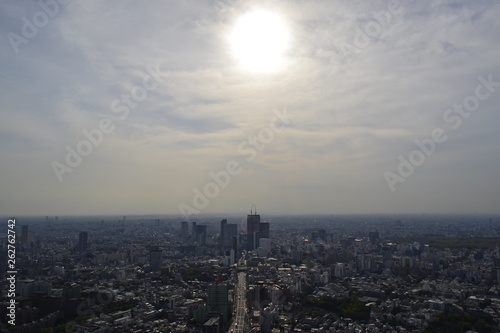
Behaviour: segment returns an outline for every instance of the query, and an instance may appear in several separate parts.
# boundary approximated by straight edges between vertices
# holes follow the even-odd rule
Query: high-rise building
[[[189,228],[188,223],[187,221],[183,221],[182,223],[181,221],[181,236],[183,237],[187,237],[189,233]]]
[[[159,247],[160,246],[152,246],[149,248],[150,266],[152,271],[159,271],[161,267],[162,251]]]
[[[196,238],[196,230],[197,222],[193,221],[192,224],[192,237],[195,238]]]
[[[228,322],[230,312],[229,299],[229,289],[227,284],[218,284],[220,285],[215,284],[208,287],[208,299],[207,304],[211,311],[218,312],[222,314],[224,323]]]
[[[259,226],[259,239],[262,238],[270,238],[270,226],[268,222],[261,222]]]
[[[250,214],[252,215],[247,215],[247,243],[248,241],[247,248],[250,252],[251,251],[257,248],[258,248],[258,244],[260,225],[260,215],[254,214]]]
[[[78,250],[82,252],[86,251],[87,249],[88,236],[88,232],[83,232],[83,231],[79,233],[79,235]]]
[[[238,238],[237,236],[233,236],[232,239],[232,250],[234,250],[236,256],[239,256],[237,255],[238,253]]]
[[[224,248],[228,248],[232,247],[233,243],[233,237],[237,236],[238,225],[236,224],[231,224],[229,223],[224,225],[224,234],[222,240],[222,245]]]
[[[224,241],[225,237],[224,235],[225,231],[225,227],[227,224],[227,219],[222,219],[220,223],[220,245],[223,246],[224,246]]]
[[[194,233],[195,237],[195,241],[199,243],[198,244],[203,246],[206,245],[207,233],[207,226],[205,225],[195,225],[195,231]]]

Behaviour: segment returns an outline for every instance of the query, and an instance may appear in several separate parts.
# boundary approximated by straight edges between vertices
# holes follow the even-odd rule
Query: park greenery
[[[350,318],[354,320],[359,320],[364,321],[369,319],[371,308],[364,303],[358,300],[357,296],[351,295],[353,296],[337,298],[325,296],[319,298],[307,297],[304,298],[302,303],[304,307],[310,310],[317,309],[323,309],[335,313],[341,317]]]

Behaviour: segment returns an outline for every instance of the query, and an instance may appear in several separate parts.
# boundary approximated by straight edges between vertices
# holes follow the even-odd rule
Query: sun
[[[232,53],[236,60],[243,69],[253,72],[274,72],[283,69],[286,64],[286,59],[285,55],[290,43],[290,35],[289,30],[285,21],[279,14],[270,11],[256,10],[243,15],[236,23],[229,36],[229,43]]]

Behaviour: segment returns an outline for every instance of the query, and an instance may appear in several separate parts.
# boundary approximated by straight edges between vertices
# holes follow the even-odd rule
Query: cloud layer
[[[280,1],[274,2],[208,1],[89,1],[57,5],[57,12],[38,28],[32,39],[23,37],[23,24],[43,19],[43,5],[57,3],[53,0],[3,2],[0,6],[1,59],[0,78],[1,119],[0,212],[6,215],[135,214],[177,214],[181,203],[193,206],[194,188],[201,189],[212,180],[208,173],[223,170],[229,160],[239,161],[242,171],[201,210],[205,213],[246,211],[255,202],[261,212],[297,214],[312,213],[499,213],[500,179],[497,172],[500,161],[500,135],[496,127],[499,122],[500,86],[454,131],[443,118],[445,111],[474,93],[480,76],[500,83],[499,4],[494,1],[370,1]],[[228,51],[227,36],[238,17],[251,10],[261,8],[277,12],[285,18],[294,37],[287,55],[288,63],[285,71],[265,75],[242,72]],[[449,137],[392,193],[383,175],[386,171],[397,173],[400,155],[406,158],[416,147],[414,140],[429,138],[434,128],[442,128]],[[115,127],[60,183],[51,165],[54,161],[65,164],[66,146],[75,148],[85,137],[82,131],[98,128],[103,118],[109,118]],[[295,118],[271,138],[250,162],[239,147],[269,126],[277,110],[286,110]],[[160,68],[162,81],[123,117],[111,107],[115,99],[125,106],[124,95],[138,93],[150,68]],[[15,47],[13,34],[26,39]]]

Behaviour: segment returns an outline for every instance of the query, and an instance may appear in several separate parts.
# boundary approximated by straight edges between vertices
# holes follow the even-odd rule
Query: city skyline
[[[440,1],[436,2],[396,1],[353,2],[327,1],[245,1],[117,2],[44,0],[7,2],[0,4],[0,82],[1,116],[0,211],[4,216],[153,215],[181,215],[190,221],[203,214],[245,214],[253,202],[264,214],[500,214],[499,140],[500,48],[498,44],[500,4],[496,2]]]
[[[3,291],[9,289],[9,300],[2,301],[3,326],[16,324],[20,333],[43,329],[66,332],[116,330],[123,332],[262,332],[266,333],[303,331],[344,332],[353,330],[378,332],[395,331],[418,333],[460,331],[464,326],[478,332],[497,332],[500,319],[500,250],[498,242],[500,216],[486,218],[482,216],[392,216],[299,216],[263,217],[272,223],[260,222],[257,248],[247,250],[251,235],[245,227],[248,222],[256,229],[259,215],[247,215],[240,225],[230,223],[233,219],[207,219],[191,225],[177,218],[161,218],[137,219],[131,216],[122,216],[118,219],[69,219],[48,217],[46,222],[38,223],[38,219],[11,219],[9,224],[21,231],[21,242],[17,244],[15,265],[5,259],[0,261]],[[7,248],[3,245],[2,258],[9,258]],[[230,235],[232,240],[230,247],[225,237]]]

